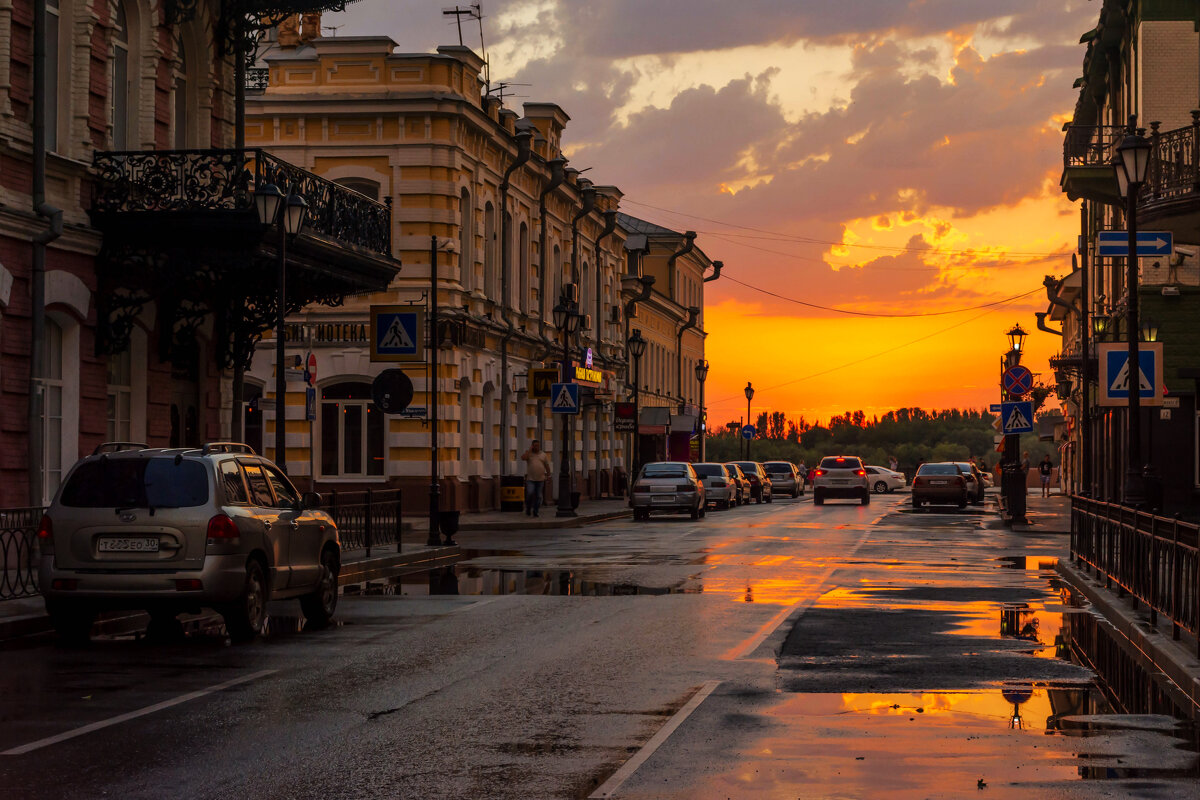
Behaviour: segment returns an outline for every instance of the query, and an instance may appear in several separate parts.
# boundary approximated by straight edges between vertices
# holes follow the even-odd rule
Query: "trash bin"
[[[500,511],[505,512],[519,512],[524,509],[525,501],[524,495],[525,491],[525,480],[522,476],[501,476],[501,496]]]
[[[571,506],[572,510],[577,510],[579,506],[581,497],[581,492],[578,491],[570,492]]]
[[[1147,464],[1143,470],[1143,491],[1145,499],[1146,509],[1153,513],[1161,513],[1163,505],[1163,488],[1161,476],[1153,465]]]
[[[458,532],[460,519],[460,511],[456,510],[439,510],[438,515],[439,527],[442,534],[448,539],[454,536]]]

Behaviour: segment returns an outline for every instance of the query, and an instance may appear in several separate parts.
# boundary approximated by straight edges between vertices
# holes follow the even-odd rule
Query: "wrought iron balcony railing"
[[[94,158],[97,177],[92,210],[102,214],[169,213],[173,212],[254,214],[254,188],[273,182],[284,194],[297,193],[308,202],[305,232],[384,256],[391,257],[391,208],[351,189],[312,174],[259,149],[99,152]]]
[[[1151,123],[1151,155],[1147,178],[1139,198],[1141,202],[1167,201],[1197,193],[1200,187],[1200,111],[1192,111],[1193,121],[1189,126],[1165,132],[1160,132],[1158,123]]]
[[[1084,166],[1106,166],[1112,163],[1116,148],[1127,131],[1126,126],[1103,125],[1099,126],[1077,125],[1069,125],[1064,140],[1064,168]]]
[[[246,70],[245,89],[253,91],[265,91],[269,86],[269,68],[263,68],[253,67]]]

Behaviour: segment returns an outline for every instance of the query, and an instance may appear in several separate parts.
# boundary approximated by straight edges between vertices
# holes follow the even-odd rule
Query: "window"
[[[171,508],[194,507],[207,503],[209,494],[208,472],[203,462],[192,460],[177,460],[173,457],[146,458],[101,458],[83,463],[72,475],[62,494],[62,503],[68,507],[85,508]]]
[[[243,436],[242,441],[250,446],[257,453],[263,453],[263,442],[264,422],[261,408],[262,386],[246,382],[243,387]]]
[[[459,233],[459,251],[460,281],[465,291],[470,292],[473,288],[473,274],[474,268],[472,248],[472,243],[474,235],[470,192],[464,187],[461,191],[459,207],[460,228]]]
[[[494,205],[490,201],[485,204],[484,218],[484,292],[488,299],[499,304],[503,301],[499,288],[499,280],[496,255],[497,246],[496,233],[496,217]]]
[[[131,441],[132,362],[131,351],[127,350],[122,353],[109,356],[107,363],[107,441]]]
[[[530,263],[530,245],[528,224],[522,222],[519,229],[518,246],[519,293],[519,311],[528,312],[536,307],[535,303],[536,289],[530,290],[533,284]]]
[[[274,503],[268,482],[260,465],[256,464],[248,464],[243,467],[250,491],[251,501],[254,505],[261,507],[271,507]]]
[[[280,471],[273,467],[264,465],[264,470],[274,491],[276,499],[276,508],[297,508],[300,503],[299,495],[288,479]]]
[[[175,149],[186,149],[189,145],[189,129],[192,116],[190,109],[191,99],[188,92],[188,83],[187,76],[190,69],[187,49],[181,34],[178,40],[179,47],[178,56],[174,65],[172,103],[173,101],[174,145]]]
[[[385,447],[385,422],[383,413],[373,407],[370,383],[342,382],[322,389],[320,407],[321,435],[321,473],[329,477],[363,477],[384,475]]]
[[[239,464],[233,460],[228,460],[220,463],[219,469],[221,481],[224,490],[225,504],[249,504],[249,494]]]
[[[334,182],[360,193],[377,202],[380,202],[381,186],[379,182],[365,178],[353,177],[349,177],[335,180]]]
[[[62,49],[60,45],[61,21],[60,0],[47,0],[45,21],[46,57],[45,95],[47,99],[44,110],[45,118],[45,146],[48,151],[58,150],[58,105],[60,74],[59,64]]]
[[[113,36],[113,56],[111,66],[110,97],[113,132],[113,149],[118,150],[130,150],[130,132],[129,127],[131,85],[129,80],[130,54],[130,38],[125,3],[119,2],[116,9],[115,28]]]
[[[48,317],[45,321],[45,330],[44,360],[40,370],[43,389],[42,419],[43,423],[42,442],[43,486],[43,496],[47,501],[53,497],[61,483],[64,470],[63,448],[64,400],[63,362],[64,358],[63,328],[54,320]]]

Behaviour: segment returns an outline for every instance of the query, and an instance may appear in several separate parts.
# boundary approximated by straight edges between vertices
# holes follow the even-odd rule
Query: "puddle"
[[[404,574],[345,588],[345,595],[377,596],[382,595],[540,595],[563,596],[620,596],[701,593],[698,586],[649,587],[628,582],[599,580],[586,577],[578,570],[524,570],[476,567],[464,564]]]
[[[997,559],[1002,567],[1023,570],[1036,571],[1045,570],[1054,571],[1059,561],[1057,556],[1007,556]]]

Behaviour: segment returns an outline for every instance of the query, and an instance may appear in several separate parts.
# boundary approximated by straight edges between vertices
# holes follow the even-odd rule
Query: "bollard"
[[[402,553],[402,494],[401,490],[395,490],[395,529],[394,533],[397,553]]]
[[[366,551],[365,555],[368,560],[371,556],[372,532],[372,489],[368,488],[365,494],[364,519],[364,535]]]

